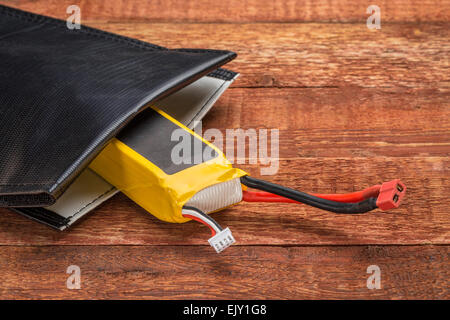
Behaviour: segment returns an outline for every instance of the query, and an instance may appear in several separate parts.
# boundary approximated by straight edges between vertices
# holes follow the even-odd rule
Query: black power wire
[[[376,209],[377,207],[376,203],[377,199],[372,197],[357,203],[343,203],[320,198],[309,194],[292,189],[266,181],[253,178],[248,176],[241,177],[241,183],[248,187],[268,192],[287,198],[321,209],[336,213],[349,214],[357,214],[364,213]]]

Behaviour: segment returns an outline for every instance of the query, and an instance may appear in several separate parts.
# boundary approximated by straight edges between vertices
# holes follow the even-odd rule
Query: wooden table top
[[[408,187],[407,196],[401,208],[387,213],[376,212],[353,216],[337,215],[302,205],[242,203],[215,215],[217,221],[233,230],[237,244],[219,255],[206,243],[209,233],[195,222],[179,225],[160,222],[120,193],[66,232],[58,232],[4,209],[0,209],[0,298],[58,298],[241,299],[366,299],[449,299],[450,187],[450,2],[443,0],[379,0],[375,3],[381,8],[381,30],[369,30],[366,25],[368,1],[309,0],[263,1],[257,0],[199,1],[53,0],[0,0],[2,4],[63,19],[67,18],[66,7],[73,4],[80,5],[83,24],[172,48],[208,48],[233,50],[239,54],[227,67],[242,74],[219,100],[203,122],[204,129],[213,128],[274,128],[280,130],[280,159],[278,175],[263,178],[307,192],[328,193],[350,192],[399,177]],[[66,289],[67,269],[72,264],[81,268],[81,290]],[[378,265],[381,271],[381,289],[369,290],[366,285],[369,265]],[[256,177],[260,177],[259,164],[238,165]]]

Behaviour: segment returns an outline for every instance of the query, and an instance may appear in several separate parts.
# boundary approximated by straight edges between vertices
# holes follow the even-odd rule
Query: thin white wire
[[[182,215],[188,214],[187,215],[193,216],[203,221],[207,224],[217,233],[219,233],[221,230],[217,227],[215,223],[214,223],[210,220],[205,218],[204,216],[193,210],[184,208],[182,210]]]

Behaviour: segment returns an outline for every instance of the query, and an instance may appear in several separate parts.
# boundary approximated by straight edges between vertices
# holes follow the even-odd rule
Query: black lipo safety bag
[[[83,26],[79,29],[69,30],[64,21],[1,6],[0,7],[0,206],[14,208],[24,214],[62,229],[117,191],[113,187],[85,169],[88,164],[117,133],[150,103],[160,104],[165,111],[190,128],[196,120],[200,120],[238,74],[219,67],[233,59],[236,55],[229,51],[194,49],[169,49],[144,42]]]

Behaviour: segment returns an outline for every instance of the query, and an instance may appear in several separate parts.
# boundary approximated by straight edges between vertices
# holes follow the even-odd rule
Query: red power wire
[[[323,199],[346,203],[354,203],[362,201],[371,197],[377,197],[380,191],[381,185],[375,185],[360,191],[351,193],[343,194],[311,194]],[[270,202],[293,203],[300,203],[297,201],[293,200],[274,194],[268,192],[260,191],[253,191],[243,190],[243,201],[250,202]]]

